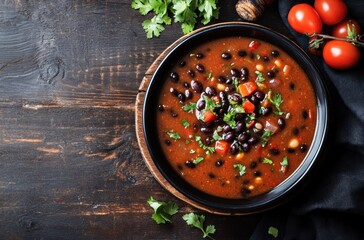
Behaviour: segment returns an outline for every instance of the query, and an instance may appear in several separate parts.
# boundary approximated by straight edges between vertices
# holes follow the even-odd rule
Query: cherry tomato
[[[320,17],[323,23],[329,25],[333,25],[338,23],[344,19],[347,13],[347,7],[344,1],[342,0],[315,0],[314,5],[314,6]]]
[[[304,3],[294,5],[290,10],[288,14],[288,21],[291,27],[296,31],[303,34],[306,34],[321,33],[322,29],[322,22],[318,14],[314,8],[308,4]]]
[[[323,49],[323,58],[326,64],[335,69],[339,69],[341,70],[350,68],[357,64],[360,58],[360,50],[352,44],[348,42],[339,40],[333,40],[326,43]]]
[[[358,22],[352,19],[346,19],[342,21],[334,26],[332,32],[332,36],[339,38],[346,38],[353,39],[357,36],[361,34],[361,30],[359,25]],[[348,31],[348,28],[350,28],[350,31]],[[355,35],[356,32],[356,36],[352,36]]]

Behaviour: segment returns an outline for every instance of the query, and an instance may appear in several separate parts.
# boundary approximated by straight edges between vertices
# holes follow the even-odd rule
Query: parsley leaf
[[[212,18],[213,18],[217,19],[219,15],[219,9],[216,5],[216,2],[213,0],[200,0],[200,5],[198,8],[199,12],[200,10],[201,16],[204,18],[200,21],[205,25],[210,22]]]
[[[151,11],[152,9],[153,11],[153,7],[150,5],[149,0],[135,0],[131,3],[131,7],[134,9],[139,10],[139,12],[141,15],[145,15]]]
[[[147,38],[152,38],[153,36],[158,37],[160,36],[160,32],[161,32],[165,29],[163,25],[161,24],[165,23],[163,19],[160,15],[157,15],[152,18],[153,19],[148,19],[143,21],[142,25],[147,34]]]
[[[246,167],[244,165],[240,164],[234,164],[233,166],[236,170],[237,168],[239,172],[239,176],[243,176],[246,172]]]
[[[190,124],[187,120],[183,119],[182,118],[181,123],[184,127],[184,128],[188,128],[190,125]]]
[[[206,154],[209,155],[214,152],[215,152],[215,148],[213,147],[211,147],[204,145],[203,141],[202,143],[202,139],[201,137],[196,135],[195,138],[195,139],[201,148],[206,151]]]
[[[284,156],[282,160],[282,162],[280,162],[281,166],[288,166],[289,165],[288,161],[288,157],[286,156]]]
[[[276,227],[270,226],[268,229],[268,234],[272,235],[275,239],[276,238],[278,237],[278,229]]]
[[[265,147],[268,141],[272,134],[271,131],[267,130],[264,130],[264,132],[261,137],[261,141],[262,147]]]
[[[265,78],[264,78],[262,73],[259,71],[255,71],[255,73],[257,76],[257,82],[259,82],[260,83],[265,81]]]
[[[182,217],[186,222],[189,226],[194,227],[200,229],[203,233],[203,238],[210,237],[208,238],[213,239],[210,235],[210,234],[214,234],[216,230],[214,225],[208,225],[205,229],[204,227],[205,217],[204,215],[200,215],[193,213],[188,213],[190,214],[186,214]]]
[[[203,157],[197,157],[197,158],[193,160],[193,163],[196,165],[202,162],[204,159]]]
[[[166,202],[156,200],[151,196],[148,201],[147,201],[150,207],[153,208],[154,212],[152,215],[152,219],[158,224],[164,224],[168,222],[172,222],[171,217],[178,212],[178,207],[175,203],[171,202],[166,203]]]

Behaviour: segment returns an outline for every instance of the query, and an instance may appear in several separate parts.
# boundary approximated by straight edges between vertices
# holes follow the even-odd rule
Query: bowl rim
[[[323,153],[323,148],[327,140],[329,119],[328,93],[324,78],[312,60],[300,46],[282,34],[271,29],[254,23],[232,22],[225,22],[204,27],[196,30],[191,33],[180,38],[167,48],[155,62],[156,69],[154,73],[147,79],[148,83],[142,108],[142,114],[141,119],[143,135],[147,149],[147,153],[143,152],[144,161],[149,153],[151,161],[146,161],[148,167],[151,171],[153,175],[164,188],[178,198],[199,209],[213,213],[235,215],[242,215],[260,212],[270,209],[284,203],[283,199],[301,185],[303,180],[308,177],[310,171],[316,164]],[[180,188],[164,170],[158,162],[156,154],[151,143],[150,130],[147,123],[152,115],[148,111],[153,90],[157,77],[160,76],[160,71],[164,69],[177,50],[206,35],[211,34],[217,31],[230,31],[237,28],[240,29],[248,29],[256,32],[250,34],[267,34],[277,39],[276,41],[282,41],[282,46],[277,46],[277,44],[273,44],[285,51],[296,51],[294,59],[305,62],[305,68],[309,68],[311,76],[310,81],[313,86],[317,100],[317,121],[313,143],[301,164],[290,176],[276,187],[267,193],[254,197],[247,201],[244,198],[237,201],[230,201],[230,199],[222,199],[214,203],[206,201]],[[264,202],[264,198],[270,197],[269,201]],[[229,204],[223,204],[222,201],[229,202]],[[198,194],[206,195],[197,190]],[[285,45],[289,49],[285,49],[283,45]],[[285,191],[279,190],[279,187]],[[256,200],[251,203],[252,199]],[[220,36],[215,37],[220,39]],[[312,159],[308,160],[309,156]]]

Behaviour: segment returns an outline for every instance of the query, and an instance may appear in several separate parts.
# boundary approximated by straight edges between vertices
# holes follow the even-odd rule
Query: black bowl
[[[284,36],[270,29],[254,24],[233,22],[229,23],[218,24],[198,30],[189,35],[175,45],[162,60],[152,77],[146,93],[143,109],[143,117],[142,121],[144,134],[149,152],[154,164],[162,176],[173,188],[173,194],[198,208],[220,214],[248,214],[260,212],[270,209],[285,202],[310,178],[310,174],[314,169],[319,161],[322,157],[324,150],[324,146],[327,140],[329,119],[328,99],[326,87],[323,78],[314,64],[304,51],[293,42]],[[193,187],[183,180],[168,163],[163,153],[159,144],[156,128],[156,118],[157,100],[160,93],[161,79],[167,79],[166,74],[173,64],[189,50],[206,41],[219,38],[227,37],[229,36],[243,36],[257,38],[271,43],[285,51],[294,58],[307,74],[311,82],[317,97],[317,122],[313,142],[303,162],[294,173],[278,186],[268,192],[249,199],[228,199],[212,196],[202,192]]]

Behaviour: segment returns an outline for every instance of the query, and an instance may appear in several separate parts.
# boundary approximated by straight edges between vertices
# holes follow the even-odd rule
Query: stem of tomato
[[[311,38],[316,37],[317,37],[323,40],[323,39],[327,39],[338,40],[345,41],[349,42],[358,47],[364,47],[364,35],[361,35],[359,36],[355,39],[339,38],[328,35],[322,34],[312,33],[314,34],[308,34],[307,36]]]

